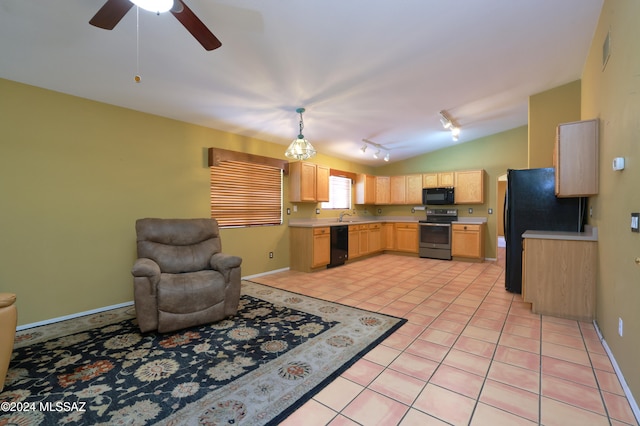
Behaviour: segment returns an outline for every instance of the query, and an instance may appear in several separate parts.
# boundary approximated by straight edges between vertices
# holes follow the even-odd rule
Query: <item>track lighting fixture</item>
[[[305,160],[312,157],[316,155],[316,151],[314,147],[303,136],[302,132],[304,125],[302,115],[306,110],[303,108],[299,108],[295,110],[300,116],[299,129],[299,133],[296,140],[295,140],[290,144],[285,153],[285,157],[300,160]]]
[[[390,154],[389,150],[382,145],[371,141],[367,139],[363,139],[364,145],[359,149],[363,155],[369,145],[377,149],[373,154],[373,159],[379,159],[381,155],[382,151],[386,151],[386,155],[382,159],[387,162],[390,161]]]
[[[449,115],[444,109],[439,112],[440,116],[440,121],[444,128],[451,131],[453,141],[458,141],[460,133],[460,128]]]

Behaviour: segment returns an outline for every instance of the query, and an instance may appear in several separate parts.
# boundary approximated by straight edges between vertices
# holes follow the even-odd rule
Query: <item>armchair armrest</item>
[[[242,258],[237,256],[230,255],[222,253],[215,253],[211,258],[210,264],[213,269],[218,271],[222,273],[224,277],[226,282],[228,282],[230,273],[232,269],[240,266],[242,262]]]
[[[158,283],[160,278],[161,271],[159,265],[154,261],[150,259],[146,258],[138,258],[135,262],[131,272],[134,277],[148,277],[154,285]]]

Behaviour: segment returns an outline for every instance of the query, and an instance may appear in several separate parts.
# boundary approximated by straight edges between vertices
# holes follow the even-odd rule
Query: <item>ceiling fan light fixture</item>
[[[373,158],[375,159],[378,159],[380,154],[380,150],[379,149],[373,154]]]
[[[360,148],[361,153],[364,154],[365,154],[367,147],[368,147],[366,143]]]
[[[305,160],[310,158],[316,155],[316,151],[312,144],[305,139],[302,133],[302,130],[304,126],[303,121],[302,115],[306,110],[303,108],[299,108],[295,110],[300,116],[299,129],[299,133],[297,137],[289,146],[285,152],[285,157],[298,160]]]
[[[169,11],[174,5],[174,0],[129,0],[134,4],[139,7],[145,10],[156,13],[163,13]]]
[[[383,158],[385,162],[388,162],[390,159],[390,153],[387,153],[384,158]]]

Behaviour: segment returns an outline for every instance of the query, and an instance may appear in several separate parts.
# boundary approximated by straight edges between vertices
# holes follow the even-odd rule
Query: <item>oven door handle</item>
[[[451,227],[451,224],[447,223],[421,223],[418,225],[423,226],[435,226],[440,227],[444,226],[445,227]]]

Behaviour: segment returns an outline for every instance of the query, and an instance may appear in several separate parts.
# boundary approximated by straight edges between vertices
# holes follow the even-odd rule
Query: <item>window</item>
[[[321,206],[324,209],[350,209],[352,197],[351,192],[351,179],[345,177],[332,175],[329,179],[329,202],[323,202]]]
[[[221,227],[264,225],[282,225],[282,191],[283,175],[281,166],[268,161],[259,160],[272,160],[265,157],[252,156],[247,154],[215,149],[210,149],[209,159],[211,182],[210,200],[211,212],[211,217],[216,219]]]

